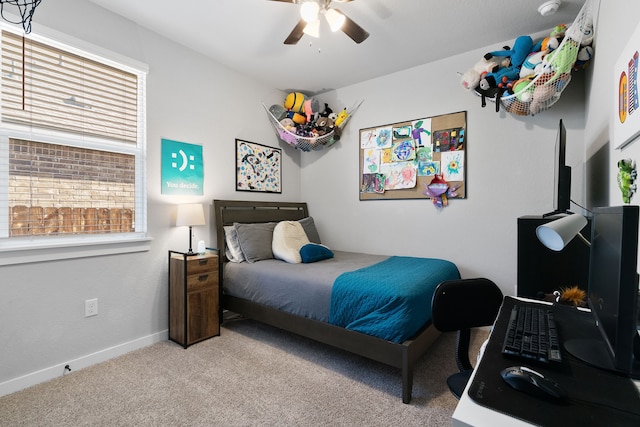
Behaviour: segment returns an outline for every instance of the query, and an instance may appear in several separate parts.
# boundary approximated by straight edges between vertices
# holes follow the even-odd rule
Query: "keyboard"
[[[503,345],[502,353],[506,355],[546,363],[558,363],[562,361],[559,338],[552,311],[548,308],[527,306],[527,305],[515,305],[512,310]]]

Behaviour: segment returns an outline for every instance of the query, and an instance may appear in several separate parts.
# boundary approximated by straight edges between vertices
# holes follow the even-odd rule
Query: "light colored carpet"
[[[443,334],[416,366],[412,402],[408,405],[401,402],[401,375],[399,370],[250,320],[241,319],[225,323],[221,335],[185,349],[170,341],[158,343],[111,360],[0,398],[0,425],[5,426],[283,426],[419,426],[448,426],[457,401],[447,389],[446,377],[456,370],[454,358],[455,334]],[[476,353],[489,332],[481,330],[472,334],[472,355]]]

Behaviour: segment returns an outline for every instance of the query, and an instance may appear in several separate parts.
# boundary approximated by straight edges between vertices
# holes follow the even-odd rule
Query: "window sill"
[[[71,240],[65,242],[45,243],[40,244],[31,240],[28,245],[24,245],[0,248],[0,266],[69,259],[109,255],[149,251],[151,246],[151,238],[140,236],[130,238],[103,239]]]

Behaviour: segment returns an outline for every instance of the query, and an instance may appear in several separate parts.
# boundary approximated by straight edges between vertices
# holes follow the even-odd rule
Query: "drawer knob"
[[[199,281],[206,281],[208,277],[208,274],[204,274],[199,276]]]

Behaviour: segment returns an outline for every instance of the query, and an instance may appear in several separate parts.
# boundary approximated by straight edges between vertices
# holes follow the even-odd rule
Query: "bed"
[[[276,259],[259,259],[252,262],[230,262],[225,231],[243,231],[243,227],[267,225],[289,220],[304,223],[311,218],[305,202],[265,202],[226,200],[213,200],[213,210],[220,258],[221,308],[248,318],[268,324],[400,369],[402,378],[402,402],[411,402],[414,363],[423,355],[439,334],[430,322],[430,298],[433,290],[440,281],[459,278],[457,267],[448,261],[403,257],[393,257],[336,251],[331,251],[330,259],[308,263],[289,263]],[[409,286],[407,292],[416,302],[386,304],[381,314],[379,310],[357,319],[348,318],[356,308],[376,296],[352,296],[354,282],[366,282],[367,287],[377,289],[369,278],[382,276],[390,267],[402,270],[405,264],[419,260],[422,270],[421,276],[429,276],[431,290],[416,292]],[[395,317],[395,321],[405,322],[402,326],[386,327],[383,320]],[[383,294],[390,285],[381,279],[378,287]],[[310,293],[296,293],[301,284],[311,289]],[[339,311],[340,301],[350,301],[351,305]],[[308,235],[317,233],[312,221],[311,228],[304,228]],[[389,280],[399,281],[395,272]],[[223,322],[222,309],[219,319]],[[311,241],[320,240],[317,235]]]

